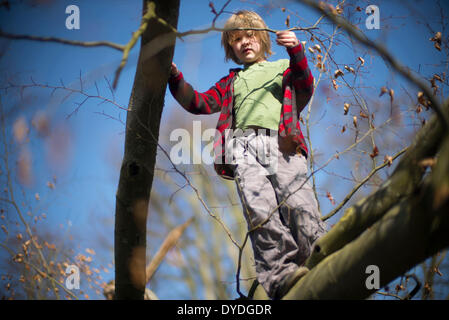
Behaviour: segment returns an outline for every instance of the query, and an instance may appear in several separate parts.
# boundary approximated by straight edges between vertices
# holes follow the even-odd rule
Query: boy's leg
[[[279,202],[285,201],[281,207],[281,213],[285,224],[290,228],[292,235],[298,246],[298,253],[297,260],[298,265],[302,265],[309,256],[313,245],[326,231],[326,225],[322,220],[308,175],[307,160],[303,155],[293,154],[284,154],[279,151],[277,169],[274,175],[270,176]]]
[[[244,214],[248,224],[248,230],[252,230],[250,234],[256,266],[257,277],[260,284],[263,286],[269,297],[273,298],[282,279],[296,270],[298,266],[295,261],[297,256],[298,250],[296,243],[291,234],[290,230],[281,222],[275,192],[270,181],[264,173],[264,169],[255,159],[254,155],[246,149],[243,156],[238,163],[236,169],[236,182],[239,195],[242,202]]]

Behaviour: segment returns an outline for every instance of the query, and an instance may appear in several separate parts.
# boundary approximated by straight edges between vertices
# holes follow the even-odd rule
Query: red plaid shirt
[[[233,83],[237,74],[242,69],[238,68],[236,69],[231,69],[229,74],[221,79],[207,91],[200,93],[193,89],[191,85],[185,81],[182,73],[169,79],[169,88],[174,97],[181,105],[185,109],[194,114],[210,114],[220,112],[220,114],[217,125],[217,133],[214,140],[215,169],[220,176],[227,179],[234,179],[234,171],[232,165],[225,163],[225,129],[234,129],[233,108],[233,91],[234,93]],[[308,151],[304,137],[302,133],[299,118],[299,114],[308,103],[313,93],[313,78],[303,48],[300,44],[295,47],[287,49],[290,59],[290,66],[284,71],[282,83],[283,99],[278,132],[281,137],[290,136],[295,143],[303,152],[307,156]]]

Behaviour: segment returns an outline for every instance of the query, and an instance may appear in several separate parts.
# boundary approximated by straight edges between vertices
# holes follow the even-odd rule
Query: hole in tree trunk
[[[130,176],[134,176],[138,174],[140,169],[136,162],[131,162],[128,167],[128,171]]]

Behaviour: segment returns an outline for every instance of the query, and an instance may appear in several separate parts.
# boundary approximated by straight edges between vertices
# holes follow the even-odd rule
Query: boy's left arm
[[[303,47],[300,42],[297,46],[293,47],[287,48],[287,52],[289,53],[290,57],[290,68],[291,72],[292,82],[296,95],[296,103],[298,110],[298,114],[302,111],[309,101],[314,91],[314,87],[313,85],[314,79],[312,74],[308,66],[308,64]]]
[[[277,43],[285,47],[290,57],[290,65],[286,72],[285,76],[291,77],[292,84],[296,94],[296,102],[298,113],[302,111],[309,101],[314,91],[313,82],[313,77],[309,68],[306,56],[302,45],[296,37],[294,33],[290,31],[277,32]]]

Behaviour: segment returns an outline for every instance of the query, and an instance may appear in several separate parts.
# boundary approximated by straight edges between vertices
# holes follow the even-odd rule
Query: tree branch
[[[346,210],[344,215],[340,220],[328,233],[318,240],[316,245],[315,250],[306,262],[306,265],[310,270],[328,256],[340,249],[356,238],[382,217],[392,206],[397,204],[402,199],[412,193],[421,181],[424,171],[419,163],[422,159],[434,156],[438,150],[445,135],[445,131],[438,116],[434,115],[423,128],[419,131],[411,145],[401,159],[392,175],[377,191]],[[448,99],[443,108],[445,113],[449,113],[449,101]]]
[[[88,47],[109,47],[120,51],[124,51],[125,46],[111,42],[105,41],[99,41],[85,42],[81,41],[64,39],[55,37],[49,37],[28,35],[14,34],[5,32],[0,29],[0,37],[16,40],[28,40],[42,42],[51,42],[69,45],[75,46]]]
[[[383,168],[388,165],[390,165],[390,163],[386,161],[382,164],[376,167],[360,182],[354,187],[352,191],[350,191],[341,203],[327,215],[321,218],[324,221],[330,218],[336,214],[351,198],[360,188],[362,186],[376,173]],[[406,152],[407,148],[404,148],[391,158],[394,160],[400,156],[405,152]]]
[[[185,230],[190,224],[194,220],[191,217],[187,222],[173,229],[166,237],[164,241],[157,252],[154,256],[151,261],[146,268],[146,284],[150,281],[157,269],[162,262],[168,251],[174,247],[182,235]]]
[[[3,32],[0,28],[0,37],[18,40],[29,40],[43,42],[52,42],[76,46],[87,47],[95,47],[106,46],[123,52],[121,61],[115,73],[114,79],[112,87],[116,89],[120,75],[128,60],[130,51],[135,45],[146,29],[150,20],[154,19],[162,25],[166,26],[171,32],[161,35],[152,41],[149,52],[144,56],[148,59],[173,43],[173,37],[181,39],[187,35],[202,34],[214,31],[220,32],[229,31],[242,31],[246,30],[261,31],[265,31],[275,33],[282,30],[276,30],[268,28],[219,28],[215,27],[215,21],[219,14],[215,18],[211,27],[205,29],[193,30],[182,32],[179,31],[155,13],[155,2],[149,2],[145,13],[142,19],[142,22],[137,31],[134,32],[127,44],[122,45],[106,41],[99,41],[87,42],[51,37],[45,37],[29,35],[14,34]],[[319,28],[314,26],[306,28],[296,27],[288,29],[288,31],[308,31]],[[223,9],[219,12],[222,13]],[[153,47],[157,44],[156,48]]]
[[[355,240],[349,243],[345,247],[329,256],[315,267],[299,281],[285,297],[285,299],[363,299],[375,292],[376,288],[368,288],[366,283],[368,276],[366,269],[370,264],[379,267],[379,283],[381,288],[423,260],[435,253],[449,246],[449,214],[449,197],[438,207],[434,207],[434,197],[440,186],[434,184],[436,173],[427,177],[424,182],[416,191],[396,204],[378,221]],[[449,137],[446,137],[446,142],[435,170],[440,176],[444,171],[444,179],[449,180]]]
[[[366,46],[374,50],[384,59],[389,63],[391,67],[404,77],[408,81],[422,90],[431,103],[431,108],[435,111],[445,130],[449,130],[449,118],[442,110],[442,106],[434,96],[432,91],[425,82],[410,72],[410,69],[404,66],[386,50],[386,48],[380,44],[374,42],[367,37],[355,26],[351,24],[344,18],[335,13],[322,1],[318,2],[311,0],[300,0],[326,17],[334,23],[339,26],[361,43]]]

